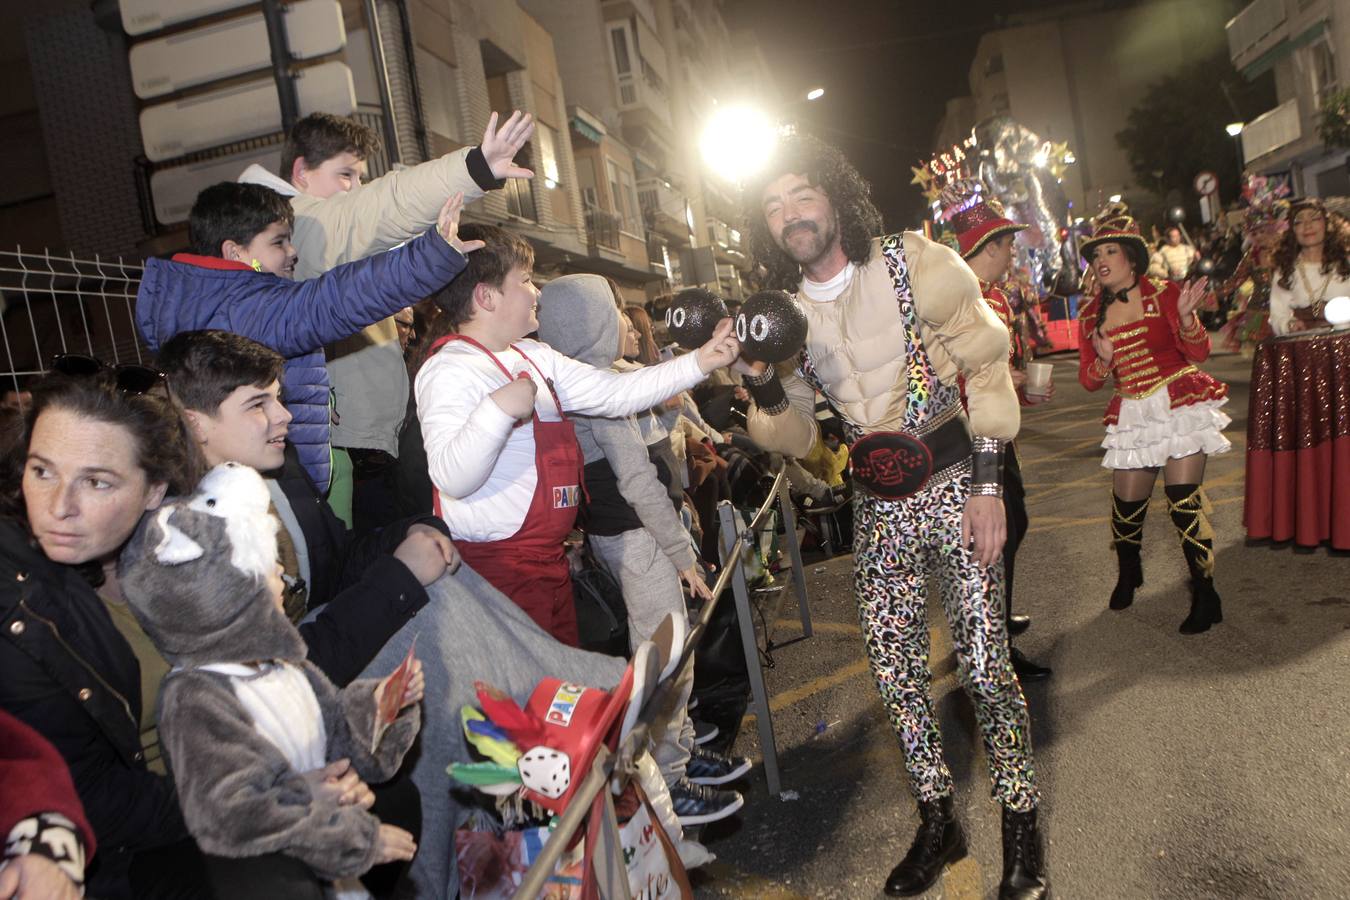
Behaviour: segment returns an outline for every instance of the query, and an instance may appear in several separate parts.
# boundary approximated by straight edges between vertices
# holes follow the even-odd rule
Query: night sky
[[[752,29],[785,98],[801,98],[811,86],[824,86],[826,97],[813,103],[793,106],[801,126],[842,149],[874,187],[874,199],[890,228],[913,227],[924,212],[921,194],[911,183],[911,167],[932,154],[931,139],[947,100],[969,93],[967,74],[981,33],[1001,27],[1008,15],[1065,5],[1051,0],[968,0],[953,2],[918,2],[902,0],[725,0],[723,12],[730,26]]]

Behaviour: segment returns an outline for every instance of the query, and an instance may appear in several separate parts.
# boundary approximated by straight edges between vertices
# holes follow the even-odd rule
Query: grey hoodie
[[[586,464],[606,459],[615,475],[620,493],[677,569],[682,572],[696,565],[692,545],[651,462],[635,417],[612,419],[577,416],[572,418]],[[575,274],[558,278],[543,286],[539,300],[539,337],[562,354],[599,368],[612,368],[621,356],[626,325],[607,280],[594,274]]]

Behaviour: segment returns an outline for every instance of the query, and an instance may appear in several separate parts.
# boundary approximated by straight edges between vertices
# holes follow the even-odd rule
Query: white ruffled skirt
[[[1232,421],[1220,408],[1228,399],[1204,401],[1172,409],[1168,390],[1162,389],[1142,399],[1121,398],[1118,423],[1106,427],[1106,437],[1101,446],[1106,450],[1102,466],[1111,469],[1129,469],[1161,467],[1171,458],[1180,458],[1199,452],[1211,455],[1224,453],[1231,449],[1231,443],[1220,433]]]

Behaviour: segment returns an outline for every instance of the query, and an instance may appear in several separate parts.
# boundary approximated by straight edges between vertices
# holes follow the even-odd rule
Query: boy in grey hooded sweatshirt
[[[701,576],[690,537],[680,521],[657,474],[635,418],[572,417],[583,457],[586,494],[583,521],[594,555],[621,585],[628,616],[631,647],[648,638],[668,612],[687,617],[681,582],[686,583],[694,596],[710,601],[711,594]],[[569,358],[600,368],[612,368],[621,357],[627,325],[607,280],[595,274],[574,274],[555,279],[540,289],[538,338]],[[681,729],[658,743],[652,752],[669,786],[676,810],[684,826],[709,822],[731,815],[744,801],[736,792],[708,790],[709,786],[734,780],[750,768],[748,760],[715,756],[695,748],[693,726],[686,713]],[[681,704],[687,705],[694,670],[690,666]]]

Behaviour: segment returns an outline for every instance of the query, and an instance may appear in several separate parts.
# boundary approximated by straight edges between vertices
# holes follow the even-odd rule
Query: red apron
[[[526,612],[541,627],[560,641],[577,647],[579,639],[569,566],[564,555],[564,540],[574,526],[582,493],[583,459],[572,422],[563,415],[562,406],[552,385],[528,356],[512,345],[536,372],[549,391],[562,419],[556,422],[543,422],[535,412],[532,417],[537,485],[521,528],[511,537],[495,541],[475,542],[456,539],[455,544],[465,562]],[[492,352],[473,339],[462,335],[451,335],[434,342],[430,352],[434,354],[447,342],[461,339],[487,354],[510,380],[511,373]],[[434,512],[441,514],[440,491],[434,490]]]

